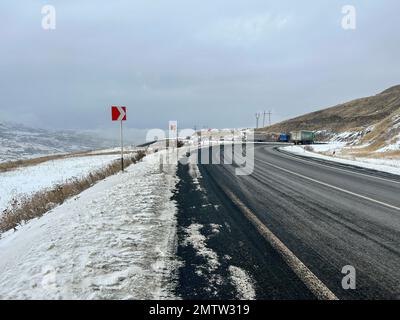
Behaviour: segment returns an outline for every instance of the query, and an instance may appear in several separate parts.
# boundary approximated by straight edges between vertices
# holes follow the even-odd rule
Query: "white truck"
[[[300,131],[296,131],[290,132],[290,141],[294,143],[295,145],[300,144],[313,144],[315,139],[315,133],[312,131],[302,130],[298,130]]]

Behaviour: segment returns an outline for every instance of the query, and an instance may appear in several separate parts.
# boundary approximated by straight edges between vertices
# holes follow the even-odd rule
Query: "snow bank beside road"
[[[340,150],[341,146],[337,144],[327,144],[325,145],[312,145],[312,147],[315,152],[306,151],[303,147],[299,146],[291,146],[281,147],[280,149],[291,153],[299,155],[308,157],[312,157],[335,162],[361,167],[374,170],[400,175],[400,160],[390,159],[384,159],[362,158],[347,159],[324,155],[318,153],[316,152],[320,152],[333,151]]]
[[[10,231],[4,234],[0,242],[0,299],[145,299],[168,298],[172,296],[170,288],[171,265],[174,257],[176,228],[175,203],[170,200],[176,183],[175,168],[169,167],[168,172],[159,173],[158,153],[145,157],[143,162],[130,166],[125,173],[109,177],[38,219],[29,222],[16,232]]]
[[[82,177],[90,173],[107,165],[120,156],[117,155],[106,155],[102,156],[74,157],[48,161],[34,166],[24,167],[15,170],[0,173],[0,213],[8,206],[13,199],[23,195],[28,195],[35,192],[52,187],[57,184],[62,183],[69,179]]]
[[[238,267],[234,266],[229,266],[230,277],[238,292],[238,296],[237,298],[241,300],[254,300],[256,296],[255,290],[254,288],[253,281],[246,271]]]

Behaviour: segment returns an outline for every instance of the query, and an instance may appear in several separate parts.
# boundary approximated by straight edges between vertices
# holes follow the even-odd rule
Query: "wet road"
[[[311,299],[317,296],[304,281],[305,276],[295,272],[293,265],[274,243],[267,239],[254,224],[254,218],[267,229],[298,262],[302,265],[339,299],[395,299],[400,297],[400,177],[354,167],[298,157],[283,153],[270,145],[255,145],[255,166],[252,174],[240,177],[234,173],[238,165],[208,164],[198,164],[199,176],[194,182],[190,165],[180,165],[178,174],[181,180],[176,196],[178,204],[179,243],[178,254],[184,262],[180,269],[178,293],[187,298],[238,298],[238,290],[230,279],[229,266],[235,265],[246,271],[252,280],[256,299]],[[187,245],[188,227],[198,224],[206,246],[215,252],[219,262],[217,268],[206,268],[207,262],[194,245]],[[346,290],[342,288],[342,267],[352,265],[356,271],[356,290]],[[220,225],[218,233],[214,233],[210,225]],[[250,222],[248,214],[254,216]],[[218,157],[219,153],[214,151],[214,156]]]

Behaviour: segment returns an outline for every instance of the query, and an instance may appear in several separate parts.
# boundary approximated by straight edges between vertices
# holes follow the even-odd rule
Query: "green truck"
[[[300,131],[294,131],[290,133],[290,141],[294,143],[295,145],[300,144],[313,144],[315,139],[315,133],[312,131],[302,130],[298,130]]]

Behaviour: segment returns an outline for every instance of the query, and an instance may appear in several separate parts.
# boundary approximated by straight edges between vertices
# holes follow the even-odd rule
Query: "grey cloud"
[[[109,118],[109,109],[112,104],[128,105],[129,115],[128,127],[137,128],[165,127],[168,120],[177,119],[183,126],[240,127],[254,125],[254,111],[273,109],[273,120],[277,121],[354,98],[372,94],[399,82],[400,56],[398,14],[400,7],[398,1],[352,1],[358,12],[358,28],[354,31],[344,31],[340,26],[342,1],[269,1],[261,0],[239,1],[180,1],[176,0],[132,1],[51,1],[57,11],[57,28],[53,31],[42,31],[40,10],[45,1],[17,1],[5,0],[0,5],[0,35],[2,42],[0,53],[0,120],[12,120],[53,129],[83,129],[114,128]]]

